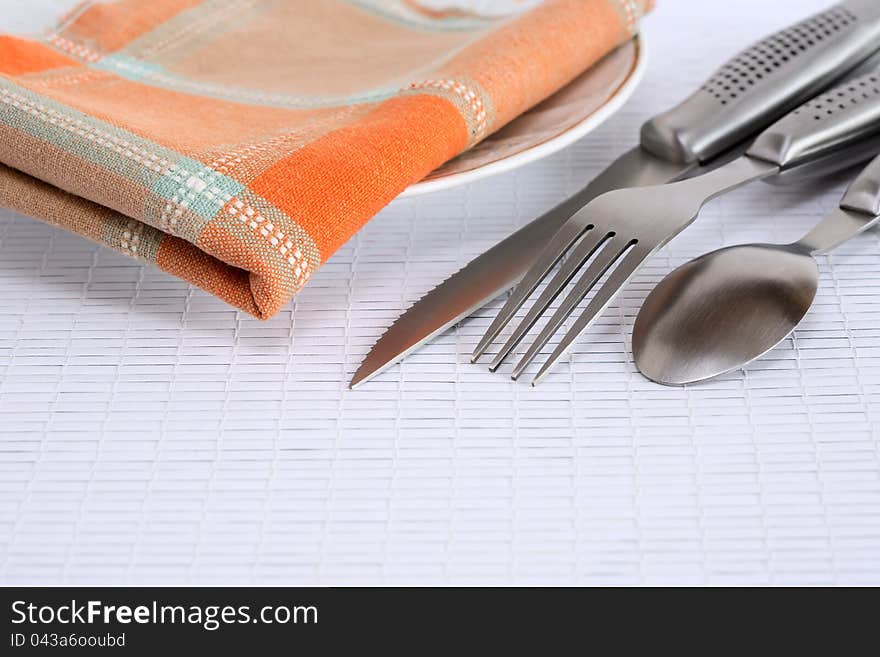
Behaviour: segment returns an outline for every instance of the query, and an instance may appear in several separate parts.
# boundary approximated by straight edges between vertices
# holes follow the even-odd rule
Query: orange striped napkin
[[[493,18],[428,0],[103,0],[83,3],[41,38],[0,37],[0,205],[69,229],[181,277],[256,316],[266,318],[277,312],[333,252],[401,191],[568,83],[632,34],[652,0],[551,0],[513,18]]]

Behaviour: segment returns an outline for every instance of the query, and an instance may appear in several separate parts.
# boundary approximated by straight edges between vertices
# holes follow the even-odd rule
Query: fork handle
[[[880,50],[880,0],[848,0],[764,39],[723,66],[700,90],[676,107],[643,125],[641,141],[643,148],[668,161],[685,164],[704,163],[753,134],[829,86]]]

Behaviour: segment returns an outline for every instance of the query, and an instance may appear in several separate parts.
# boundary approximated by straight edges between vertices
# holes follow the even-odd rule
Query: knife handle
[[[801,106],[760,134],[747,152],[748,156],[777,164],[783,171],[836,156],[850,148],[872,143],[874,137],[880,134],[880,73],[871,73],[842,84]]]
[[[880,0],[848,0],[769,37],[737,56],[720,69],[700,90],[676,107],[646,123],[642,129],[641,140],[643,148],[668,161],[685,164],[704,163],[753,134],[829,86],[880,50]]]
[[[846,210],[858,211],[873,216],[880,216],[880,157],[876,157],[858,177],[848,189],[842,200],[840,207]]]

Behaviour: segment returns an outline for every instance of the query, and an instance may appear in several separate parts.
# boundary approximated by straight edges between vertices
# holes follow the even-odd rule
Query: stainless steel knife
[[[876,0],[848,0],[764,39],[725,64],[700,89],[681,104],[643,125],[641,145],[624,154],[582,190],[484,253],[419,300],[390,327],[369,352],[350,382],[354,389],[517,284],[539,256],[548,240],[564,222],[593,198],[615,189],[663,184],[705,173],[730,161],[747,147],[749,139],[797,106],[831,86],[880,50],[880,2]],[[750,86],[743,85],[741,77],[759,80]]]

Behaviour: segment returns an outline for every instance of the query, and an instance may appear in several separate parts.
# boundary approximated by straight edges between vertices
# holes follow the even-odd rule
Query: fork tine
[[[582,300],[632,243],[630,240],[615,236],[607,243],[605,247],[589,265],[575,286],[567,296],[537,337],[516,366],[512,374],[512,379],[517,379],[540,352]]]
[[[496,371],[515,347],[519,344],[550,305],[576,275],[581,268],[609,239],[613,238],[613,233],[591,229],[574,248],[568,258],[510,337],[498,353],[489,367],[490,371]]]
[[[583,233],[593,227],[569,220],[559,230],[553,237],[539,258],[515,289],[491,324],[473,352],[471,361],[476,363],[542,281]]]
[[[571,329],[566,334],[561,342],[541,368],[533,380],[531,385],[537,385],[560,359],[566,354],[577,339],[593,322],[598,315],[602,312],[628,282],[653,251],[649,248],[636,245],[620,262],[600,289]]]

